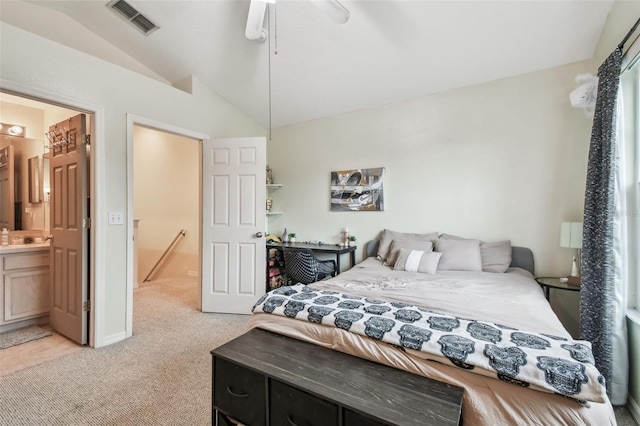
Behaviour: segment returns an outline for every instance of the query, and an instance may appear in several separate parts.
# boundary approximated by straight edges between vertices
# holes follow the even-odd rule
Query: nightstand
[[[565,282],[561,282],[559,277],[537,277],[535,279],[542,288],[543,288],[546,300],[550,300],[550,288],[561,290],[570,291],[580,291],[581,287],[580,285],[569,284]]]

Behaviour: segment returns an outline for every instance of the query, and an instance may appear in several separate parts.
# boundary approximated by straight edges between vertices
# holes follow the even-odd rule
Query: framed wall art
[[[331,211],[384,211],[384,193],[385,167],[380,168],[358,169],[335,171],[331,172]]]

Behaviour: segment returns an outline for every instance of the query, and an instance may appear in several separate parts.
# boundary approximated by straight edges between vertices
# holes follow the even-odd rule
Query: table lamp
[[[569,277],[567,277],[567,282],[571,284],[580,284],[580,274],[579,267],[580,263],[582,242],[583,226],[583,222],[561,222],[560,243],[561,247],[576,249],[576,256],[573,257],[571,273]]]

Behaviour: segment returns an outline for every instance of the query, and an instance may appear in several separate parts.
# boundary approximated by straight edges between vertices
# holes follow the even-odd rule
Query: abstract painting
[[[331,172],[331,211],[384,211],[384,190],[385,168],[356,169],[336,171]]]

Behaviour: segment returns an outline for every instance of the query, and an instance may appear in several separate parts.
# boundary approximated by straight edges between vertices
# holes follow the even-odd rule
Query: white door
[[[209,140],[203,140],[203,164],[202,173],[203,202],[202,298],[202,312],[240,313],[249,314],[253,305],[265,291],[266,251],[264,238],[266,191],[266,139],[262,137]]]
[[[79,344],[87,344],[87,334],[88,313],[84,303],[88,298],[87,263],[84,256],[87,245],[87,231],[82,220],[87,217],[87,191],[85,175],[86,165],[85,139],[86,133],[86,115],[80,114],[50,127],[49,133],[58,135],[56,144],[50,149],[50,175],[51,193],[50,220],[52,237],[50,249],[50,260],[51,306],[49,317],[51,328]]]

